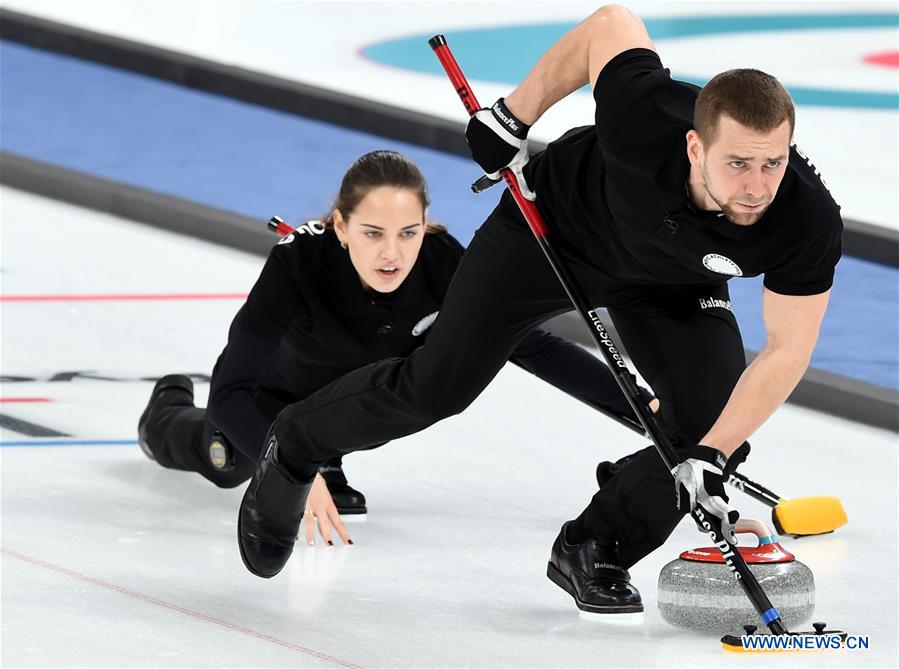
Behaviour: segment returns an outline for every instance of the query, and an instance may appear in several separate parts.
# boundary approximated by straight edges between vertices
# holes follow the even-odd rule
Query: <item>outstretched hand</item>
[[[353,544],[328,490],[326,483],[321,474],[316,474],[314,481],[307,500],[303,520],[306,544],[310,546],[315,545],[315,538],[316,526],[323,541],[328,545],[333,545],[333,533],[336,532],[345,544]]]

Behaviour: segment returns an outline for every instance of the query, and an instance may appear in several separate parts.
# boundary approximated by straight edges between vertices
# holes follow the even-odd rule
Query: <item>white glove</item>
[[[716,519],[726,540],[735,545],[737,541],[734,527],[740,514],[728,504],[729,499],[724,490],[724,470],[728,459],[716,449],[700,445],[692,445],[687,452],[687,458],[672,470],[675,481],[678,508],[685,513],[690,513],[697,508],[705,517],[711,516]],[[696,522],[700,529],[705,531],[709,529]]]

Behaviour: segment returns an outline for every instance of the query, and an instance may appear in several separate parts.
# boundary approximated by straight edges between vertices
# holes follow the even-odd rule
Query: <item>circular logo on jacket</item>
[[[721,274],[739,277],[743,275],[741,268],[732,260],[720,254],[707,254],[702,259],[703,265],[709,270]]]
[[[436,321],[439,311],[435,311],[422,319],[413,327],[412,332],[413,336],[419,336],[425,332]]]

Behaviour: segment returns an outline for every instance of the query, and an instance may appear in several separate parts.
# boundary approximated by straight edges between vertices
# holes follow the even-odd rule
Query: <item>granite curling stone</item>
[[[658,585],[658,605],[661,616],[668,623],[678,627],[731,634],[749,624],[763,627],[756,612],[718,550],[712,546],[687,551],[661,569]],[[741,553],[766,594],[789,628],[807,621],[813,613],[815,598],[814,578],[810,569],[779,545],[777,537],[760,521],[740,519],[736,527],[737,533],[752,533],[758,537],[758,546],[737,546]]]

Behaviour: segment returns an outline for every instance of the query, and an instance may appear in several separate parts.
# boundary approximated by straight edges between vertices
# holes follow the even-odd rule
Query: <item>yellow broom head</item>
[[[817,496],[792,499],[781,499],[772,512],[772,520],[778,532],[795,536],[814,535],[832,532],[848,522],[846,513],[839,498],[830,496]]]

